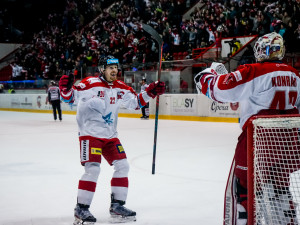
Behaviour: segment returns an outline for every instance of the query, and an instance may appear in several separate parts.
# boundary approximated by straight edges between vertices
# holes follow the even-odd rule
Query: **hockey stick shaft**
[[[153,152],[152,169],[152,174],[155,174],[156,156],[156,149],[157,137],[158,123],[159,105],[159,94],[156,98],[156,104],[155,121],[154,137]],[[161,44],[159,51],[159,57],[160,57],[158,65],[158,81],[160,81],[161,73],[162,54],[162,46]]]
[[[163,42],[161,38],[157,32],[150,26],[145,24],[142,24],[144,30],[151,35],[152,38],[158,43],[159,49],[158,68],[158,81],[160,81],[161,74],[162,56],[162,52]],[[152,170],[152,174],[155,174],[156,158],[156,153],[157,139],[158,123],[159,105],[159,96],[157,96],[156,99],[156,104],[155,119],[154,138],[153,151]]]

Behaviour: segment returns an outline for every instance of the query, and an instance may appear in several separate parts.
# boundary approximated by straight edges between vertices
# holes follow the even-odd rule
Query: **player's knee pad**
[[[86,163],[85,164],[85,172],[83,176],[82,175],[82,180],[97,182],[98,177],[100,173],[100,163],[92,162],[88,162]]]
[[[113,162],[114,170],[115,170],[113,178],[114,177],[126,177],[128,176],[129,168],[129,164],[127,160],[128,159],[122,159],[120,160],[116,160]]]

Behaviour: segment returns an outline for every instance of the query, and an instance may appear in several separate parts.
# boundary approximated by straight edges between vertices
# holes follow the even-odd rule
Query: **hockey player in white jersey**
[[[300,105],[300,81],[299,72],[290,66],[282,63],[281,59],[283,58],[285,50],[282,37],[278,34],[274,32],[260,37],[254,45],[254,51],[257,63],[251,64],[246,64],[239,67],[234,72],[228,73],[223,64],[217,63],[213,63],[211,67],[204,70],[196,75],[194,79],[199,92],[205,95],[209,98],[219,102],[239,102],[240,108],[240,125],[242,132],[238,139],[234,157],[226,188],[224,207],[224,225],[247,225],[247,219],[247,129],[245,129],[251,116],[256,115],[299,114],[298,109]],[[282,210],[281,214],[285,215],[285,221],[281,225],[294,225],[298,224],[295,220],[295,205],[291,199],[289,191],[285,189],[280,192],[281,196],[274,200],[274,204],[280,205],[282,200],[291,204]],[[278,184],[280,181],[274,181],[274,185]]]
[[[117,76],[119,63],[117,59],[111,56],[107,56],[101,62],[101,77],[88,77],[84,79],[77,85],[73,85],[72,76],[68,76],[64,75],[60,80],[59,85],[62,99],[66,102],[77,102],[77,121],[79,130],[80,152],[80,159],[85,171],[79,182],[78,189],[77,204],[74,211],[75,220],[74,225],[81,224],[94,224],[96,219],[89,210],[95,191],[100,169],[102,155],[110,165],[114,166],[114,172],[111,181],[111,203],[109,211],[113,219],[112,222],[120,222],[135,221],[137,213],[124,207],[127,198],[128,188],[128,178],[129,166],[125,152],[118,138],[117,128],[118,112],[121,105],[133,110],[138,110],[145,105],[150,99],[155,97],[164,93],[166,85],[162,82],[152,82],[145,91],[138,94],[130,87],[121,81],[117,80]]]

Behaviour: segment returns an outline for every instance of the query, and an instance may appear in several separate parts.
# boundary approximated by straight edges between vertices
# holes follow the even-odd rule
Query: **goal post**
[[[248,204],[247,208],[248,216],[248,220],[247,225],[300,225],[300,138],[299,134],[300,130],[300,115],[270,115],[268,116],[256,116],[251,119],[247,128],[247,157],[248,169],[247,173],[248,187]]]

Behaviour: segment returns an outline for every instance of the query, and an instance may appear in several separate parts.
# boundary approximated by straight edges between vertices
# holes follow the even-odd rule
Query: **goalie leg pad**
[[[296,203],[292,199],[292,195],[288,189],[280,190],[274,190],[273,184],[266,184],[262,186],[262,190],[258,196],[258,204],[257,208],[259,213],[259,220],[264,221],[268,221],[272,222],[276,224],[280,221],[280,225],[298,225],[298,220],[296,214]],[[265,190],[266,194],[262,194]]]
[[[238,203],[237,206],[237,218],[236,225],[246,225],[247,223],[247,214],[246,210],[244,206]]]
[[[236,207],[237,213],[236,218],[237,216],[236,225],[246,225],[247,223],[247,210],[246,212],[247,204],[247,189],[241,185],[239,179],[236,179],[236,193],[237,203]]]

